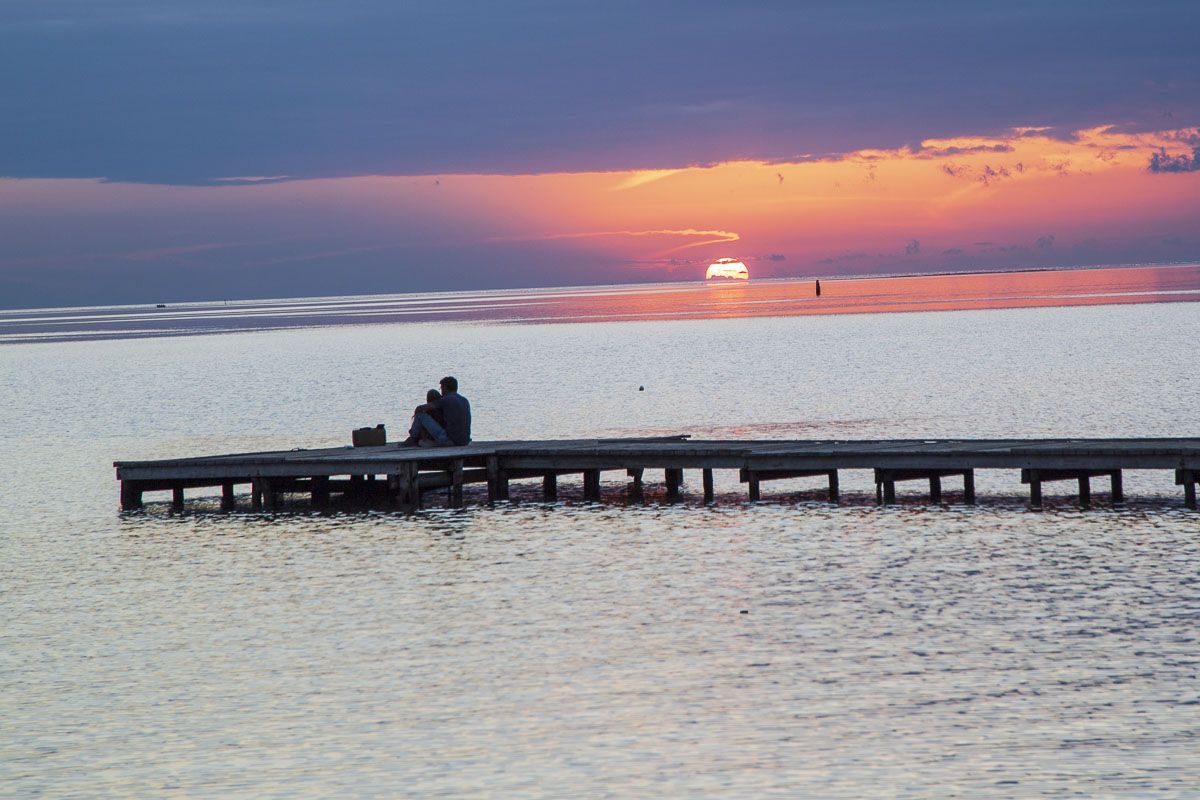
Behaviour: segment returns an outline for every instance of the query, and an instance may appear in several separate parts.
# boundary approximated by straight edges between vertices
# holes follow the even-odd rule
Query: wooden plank
[[[759,481],[791,479],[809,477],[827,477],[830,471],[822,469],[820,470],[755,470],[754,473],[757,477]],[[741,482],[746,482],[746,477],[749,470],[742,469],[739,474]]]
[[[426,491],[444,488],[448,489],[453,487],[454,483],[453,470],[438,470],[440,471],[419,472],[415,473],[416,484],[421,491]],[[488,483],[489,479],[487,470],[479,468],[462,469],[461,476],[461,481],[463,485]]]
[[[1049,469],[1036,469],[1039,482],[1044,482],[1079,480],[1084,478],[1109,476],[1113,474],[1112,470],[1073,469],[1069,470]],[[1028,475],[1035,470],[1021,470],[1021,483],[1029,483]]]
[[[1131,455],[1090,457],[1086,456],[1067,456],[1052,454],[1038,456],[1028,455],[984,453],[974,456],[958,454],[929,454],[918,456],[900,453],[854,453],[846,455],[747,457],[745,465],[757,471],[796,470],[869,469],[877,467],[899,469],[937,469],[958,470],[989,468],[998,469],[1093,469],[1103,472],[1118,469],[1171,469],[1183,467],[1200,470],[1200,458],[1181,461],[1178,455],[1137,456]]]

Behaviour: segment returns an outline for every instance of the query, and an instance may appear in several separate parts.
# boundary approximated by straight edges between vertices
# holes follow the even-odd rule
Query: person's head
[[[434,389],[427,390],[426,401],[428,403],[433,403],[441,398],[441,394],[438,390]]]
[[[458,383],[456,377],[448,376],[442,378],[439,383],[443,393],[453,393],[458,391]]]

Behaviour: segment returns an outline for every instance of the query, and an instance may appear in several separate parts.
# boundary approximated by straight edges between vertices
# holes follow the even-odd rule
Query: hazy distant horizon
[[[158,307],[159,303],[168,306],[219,305],[229,303],[246,304],[353,298],[379,298],[409,295],[416,296],[461,295],[509,292],[591,290],[706,285],[716,285],[724,281],[707,280],[702,276],[658,280],[649,278],[619,282],[490,285],[473,288],[422,289],[322,294],[287,293],[256,295],[149,297],[142,299],[127,299],[107,302],[27,306],[6,305],[0,297],[0,314],[27,312]],[[762,277],[751,276],[749,281],[755,284],[820,280],[823,285],[834,282],[902,278],[939,277],[1103,270],[1149,268],[1170,269],[1200,266],[1199,259],[1167,263],[1092,264],[1034,267],[1014,267],[1010,269],[970,269],[918,272],[899,271],[846,274],[777,275]]]
[[[1185,265],[823,278],[819,296],[815,278],[697,281],[440,292],[405,293],[12,310],[0,311],[0,344],[196,335],[370,324],[423,323],[499,323],[528,324],[886,313],[1092,305],[1192,302],[1200,300],[1200,264]]]

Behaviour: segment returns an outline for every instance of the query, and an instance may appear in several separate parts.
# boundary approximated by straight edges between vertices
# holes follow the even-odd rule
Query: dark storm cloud
[[[622,0],[584,5],[533,0],[420,3],[362,0],[335,4],[314,0],[9,0],[0,6],[0,172],[10,176],[88,176],[152,182],[208,182],[228,176],[314,176],[662,168],[743,158],[776,160],[869,147],[916,146],[923,138],[1004,131],[1012,125],[1051,126],[1060,131],[1121,120],[1137,128],[1192,125],[1200,105],[1200,62],[1192,33],[1200,24],[1200,5],[1193,2],[923,3],[641,2]]]
[[[1200,171],[1200,146],[1196,146],[1191,155],[1186,154],[1168,155],[1163,148],[1157,153],[1152,154],[1148,167],[1150,172],[1159,173],[1179,173]]]

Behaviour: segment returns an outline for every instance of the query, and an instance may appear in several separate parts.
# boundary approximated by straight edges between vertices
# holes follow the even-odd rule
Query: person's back
[[[444,416],[444,427],[448,436],[455,445],[468,445],[471,440],[471,413],[469,401],[455,390],[447,391],[443,390],[443,395],[437,403],[438,408]]]
[[[457,380],[449,375],[440,381],[442,393],[440,397],[432,389],[427,395],[427,403],[417,407],[414,411],[413,419],[408,438],[401,443],[401,447],[432,446],[465,446],[471,442],[471,414],[470,405],[466,398],[457,393]]]

